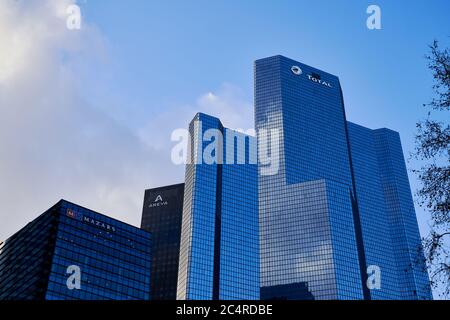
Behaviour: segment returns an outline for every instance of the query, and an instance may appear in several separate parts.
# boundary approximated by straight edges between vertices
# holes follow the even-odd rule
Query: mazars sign
[[[307,76],[309,80],[318,84],[323,85],[327,87],[332,88],[332,86],[329,82],[321,80],[319,75],[317,75],[313,73],[314,74],[308,74]],[[298,76],[302,75],[303,73],[302,69],[300,67],[296,66],[292,66],[291,69],[292,73]]]

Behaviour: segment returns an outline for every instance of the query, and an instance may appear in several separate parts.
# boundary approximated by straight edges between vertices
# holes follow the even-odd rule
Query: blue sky
[[[450,25],[447,13],[450,8],[448,1],[377,1],[382,10],[382,31],[371,31],[365,28],[367,1],[284,1],[272,2],[250,1],[175,1],[160,3],[153,1],[115,2],[100,0],[89,2],[83,6],[86,18],[96,24],[109,40],[115,75],[114,87],[119,91],[126,91],[124,99],[128,104],[130,95],[136,99],[132,104],[142,106],[142,100],[151,101],[155,108],[194,100],[198,94],[219,87],[222,82],[230,82],[241,88],[248,99],[252,101],[252,63],[255,59],[276,54],[282,54],[336,74],[340,77],[344,91],[349,118],[368,126],[390,126],[404,132],[406,128],[397,121],[413,123],[422,110],[419,106],[430,98],[430,79],[423,56],[427,49],[426,45],[434,39],[448,40]],[[136,106],[128,116],[136,121],[148,113],[148,105],[144,110]]]
[[[170,163],[170,133],[176,128],[185,128],[197,110],[220,117],[226,126],[247,129],[253,126],[253,61],[271,55],[280,54],[339,76],[343,90],[348,120],[372,128],[386,127],[399,131],[406,157],[414,146],[415,121],[426,116],[427,110],[421,106],[432,98],[432,79],[424,58],[428,46],[435,38],[448,47],[450,43],[449,0],[415,1],[398,0],[394,1],[239,1],[235,0],[147,1],[78,0],[83,20],[81,30],[75,31],[66,29],[66,8],[76,0],[1,0],[0,6],[0,179],[0,192],[0,240],[6,238],[62,198],[139,226],[144,189],[183,181],[185,168]],[[382,30],[368,30],[366,9],[371,3],[381,7]],[[422,232],[426,233],[428,215],[418,208],[417,212]],[[415,177],[409,174],[413,189],[417,187]]]
[[[253,98],[253,60],[267,56],[281,54],[338,75],[343,89],[348,120],[371,128],[388,127],[400,132],[405,154],[412,150],[416,120],[426,115],[427,110],[422,107],[432,96],[432,79],[424,58],[428,46],[435,38],[448,45],[450,33],[450,2],[446,1],[225,1],[137,1],[129,2],[97,0],[80,3],[86,19],[96,25],[107,38],[114,81],[108,85],[115,92],[118,105],[127,105],[126,112],[117,111],[116,116],[132,128],[144,125],[144,121],[158,112],[194,101],[200,94],[218,89],[223,83],[230,83],[241,89],[244,97],[251,103]],[[382,30],[367,30],[366,25],[366,7],[371,4],[379,4],[382,14]],[[425,219],[420,219],[423,227]]]

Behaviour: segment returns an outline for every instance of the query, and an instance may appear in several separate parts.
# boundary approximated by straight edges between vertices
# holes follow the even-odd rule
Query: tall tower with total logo
[[[259,163],[258,187],[259,191],[261,299],[430,299],[431,295],[427,273],[416,263],[422,257],[419,233],[398,133],[386,129],[370,130],[347,122],[340,82],[336,76],[280,55],[257,60],[254,67],[255,87],[255,126],[257,131],[270,130],[278,132],[279,140],[271,145],[271,152],[278,152],[279,169],[271,174],[262,174],[265,165]],[[258,147],[261,153],[262,142],[259,138]]]

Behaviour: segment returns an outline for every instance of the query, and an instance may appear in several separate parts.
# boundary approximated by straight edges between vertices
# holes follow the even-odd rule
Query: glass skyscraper
[[[141,228],[152,233],[152,253],[151,294],[152,300],[175,300],[177,291],[177,281],[179,261],[179,256],[184,189],[184,184],[178,184],[167,186],[149,189],[145,191]]]
[[[409,182],[399,134],[397,132],[387,129],[373,130],[374,145],[377,155],[380,176],[390,228],[390,232],[400,288],[400,297],[403,299],[432,299],[429,278],[426,269],[418,226]]]
[[[184,183],[146,190],[140,229],[63,200],[59,202],[0,245],[0,300],[228,300],[238,300],[409,299],[432,299],[408,177],[399,134],[389,129],[370,129],[347,121],[340,82],[336,76],[282,56],[274,56],[255,61],[255,126],[258,138],[224,127],[219,119],[202,113],[197,113],[189,125],[189,151]],[[68,282],[76,268],[80,271],[80,288],[72,288]]]
[[[178,280],[177,299],[190,300],[259,299],[258,217],[258,203],[256,149],[255,138],[223,127],[219,119],[198,112],[189,126],[190,140],[190,155],[186,170]]]
[[[0,253],[0,300],[149,300],[150,294],[151,234],[145,231],[66,201],[62,200],[5,241]],[[78,268],[80,288],[74,288],[67,284],[73,274],[73,267]]]
[[[427,299],[431,297],[427,273],[414,261],[420,261],[420,238],[398,133],[386,129],[370,130],[347,122],[339,79],[335,76],[282,56],[274,56],[255,61],[255,119],[257,131],[272,130],[278,132],[279,140],[270,144],[270,152],[279,154],[278,171],[261,175],[264,165],[259,165],[260,258],[261,262],[261,299],[414,299]],[[381,272],[381,287],[369,289],[367,267],[378,267]],[[257,143],[261,153],[261,141]]]

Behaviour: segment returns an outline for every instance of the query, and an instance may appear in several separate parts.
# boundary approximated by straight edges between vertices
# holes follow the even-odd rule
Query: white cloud
[[[75,1],[69,0],[1,0],[0,6],[0,241],[5,239],[62,198],[139,226],[144,188],[179,182],[184,178],[184,167],[172,165],[170,157],[171,144],[170,135],[173,129],[186,127],[196,112],[201,111],[221,118],[226,126],[246,129],[252,126],[253,113],[251,104],[245,101],[239,89],[226,83],[216,92],[203,94],[196,103],[161,113],[144,128],[135,132],[118,122],[108,112],[108,100],[91,102],[84,94],[92,82],[88,70],[94,67],[96,78],[101,79],[108,71],[107,41],[95,27],[83,21],[81,30],[75,31],[66,29],[66,8]]]
[[[139,224],[144,189],[154,184],[177,182],[178,177],[170,172],[160,174],[159,167],[168,166],[151,146],[143,144],[137,136],[103,112],[88,103],[83,96],[83,72],[80,67],[96,64],[101,72],[105,57],[103,37],[95,28],[85,23],[80,31],[71,31],[66,28],[65,8],[74,1],[67,0],[27,1],[4,0],[0,2],[0,229],[0,239],[6,238],[62,198],[72,201],[134,224]]]
[[[166,150],[174,145],[170,141],[172,131],[180,128],[187,129],[189,123],[193,118],[197,112],[202,112],[220,119],[222,123],[225,127],[246,131],[254,128],[253,121],[253,105],[247,101],[241,89],[229,83],[224,83],[215,92],[208,92],[201,95],[194,104],[173,107],[166,111],[160,112],[157,116],[152,118],[147,125],[139,130],[139,135],[143,141],[150,144],[159,150]]]

